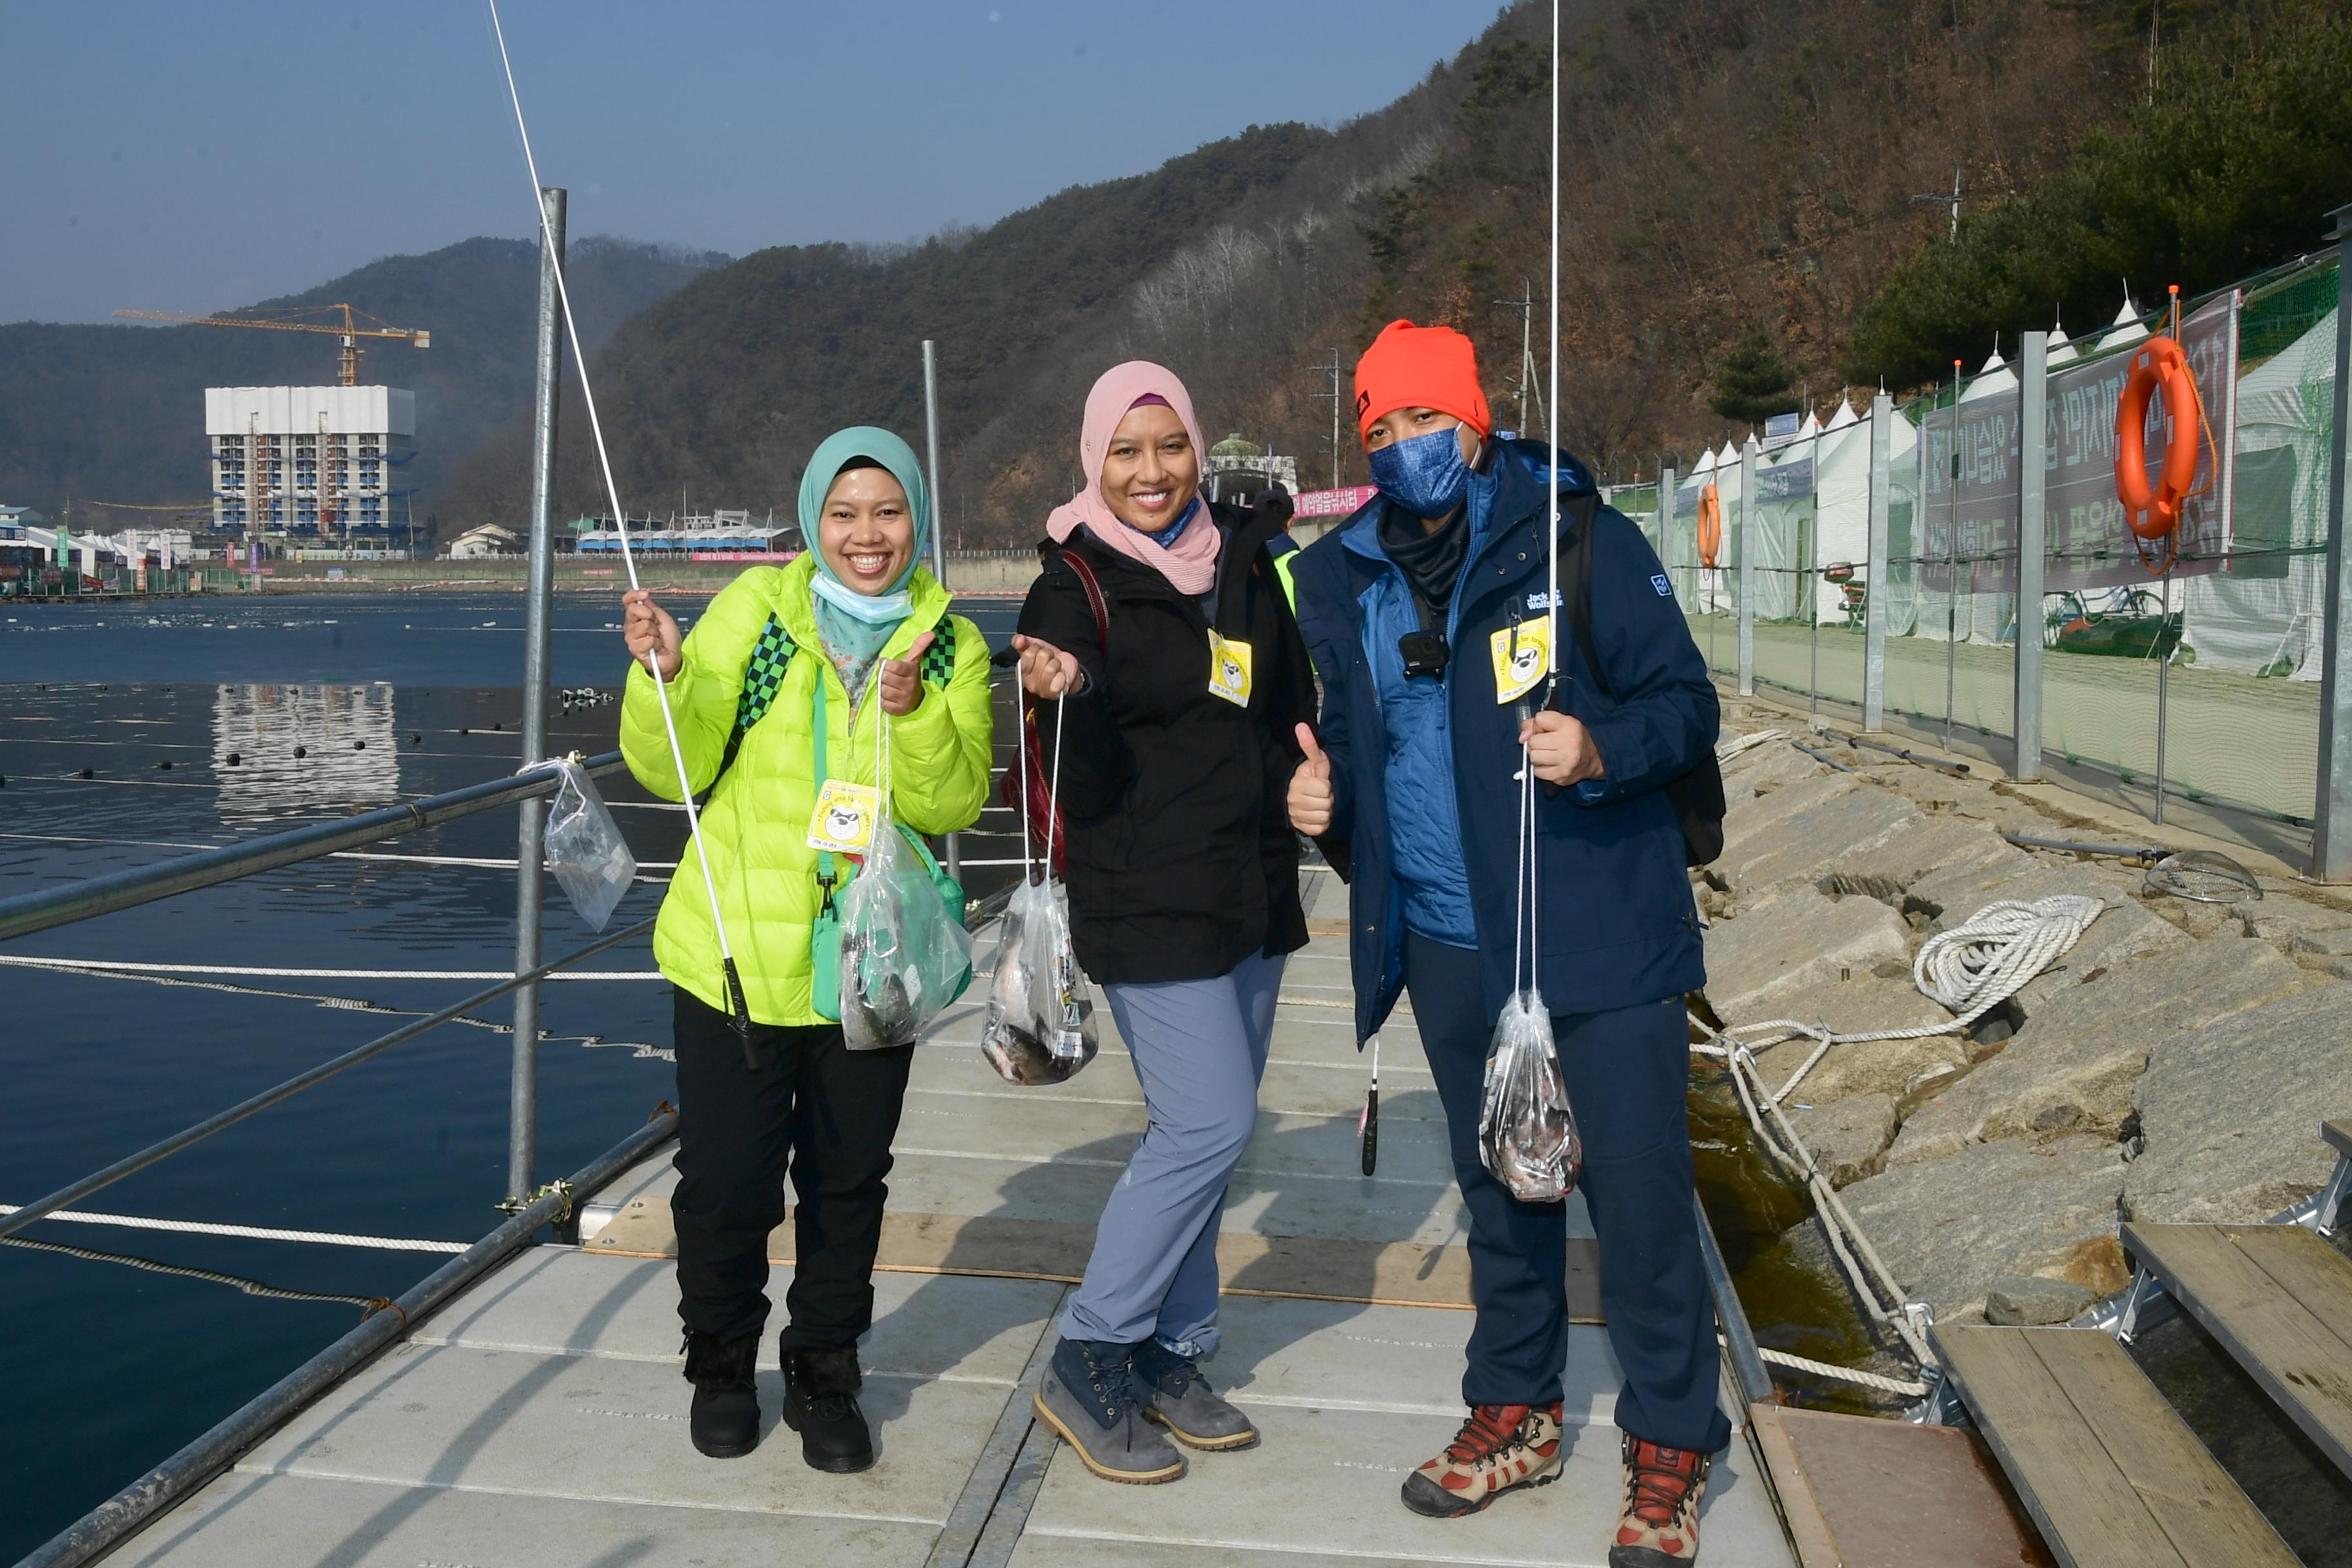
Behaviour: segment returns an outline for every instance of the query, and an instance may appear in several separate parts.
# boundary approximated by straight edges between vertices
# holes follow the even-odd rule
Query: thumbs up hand
[[[1324,835],[1331,826],[1335,800],[1329,759],[1320,747],[1308,724],[1299,723],[1296,733],[1306,757],[1294,773],[1288,790],[1286,805],[1291,822],[1297,831],[1312,838]]]
[[[923,700],[924,691],[920,677],[920,661],[936,639],[936,633],[925,632],[914,641],[903,658],[881,660],[877,668],[878,690],[884,711],[895,717],[903,717],[914,711]]]

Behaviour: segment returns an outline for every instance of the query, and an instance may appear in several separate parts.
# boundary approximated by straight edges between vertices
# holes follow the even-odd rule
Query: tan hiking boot
[[[1671,1568],[1695,1561],[1698,1547],[1698,1518],[1711,1464],[1710,1456],[1694,1451],[1664,1447],[1627,1436],[1622,1440],[1625,1494],[1620,1524],[1608,1557],[1609,1568]]]
[[[1428,1517],[1454,1517],[1479,1511],[1506,1492],[1550,1483],[1561,1469],[1561,1404],[1556,1402],[1545,1406],[1475,1405],[1451,1444],[1409,1476],[1401,1491],[1405,1506]]]

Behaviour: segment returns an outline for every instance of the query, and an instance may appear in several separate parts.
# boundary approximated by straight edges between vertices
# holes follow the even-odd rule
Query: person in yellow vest
[[[815,994],[811,940],[822,910],[855,868],[811,844],[818,799],[857,801],[840,785],[877,785],[878,729],[889,726],[889,794],[871,829],[937,836],[972,826],[987,795],[992,740],[987,647],[975,625],[948,613],[950,596],[921,563],[931,521],[925,480],[910,447],[889,431],[853,426],[821,444],[802,478],[798,512],[807,551],[785,567],[754,566],[715,597],[689,635],[643,590],[625,596],[625,637],[633,665],[621,713],[621,742],[632,773],[652,794],[677,800],[679,784],[646,655],[658,658],[690,786],[707,794],[701,833],[753,1028],[737,1034],[700,861],[684,853],[656,926],[655,959],[674,985],[680,1180],[673,1195],[692,1443],[715,1458],[749,1454],[761,1435],[753,1368],[769,1311],[767,1237],[783,1220],[786,1168],[795,1187],[795,1260],[781,1342],[786,1423],[801,1434],[807,1463],[837,1473],[870,1467],[875,1450],[860,1408],[857,1340],[872,1323],[871,1276],[913,1046],[855,1052],[845,1047],[837,997]]]

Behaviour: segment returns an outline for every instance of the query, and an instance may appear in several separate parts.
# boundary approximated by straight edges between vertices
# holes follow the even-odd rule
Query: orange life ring
[[[1698,500],[1696,544],[1702,565],[1709,569],[1716,568],[1723,540],[1722,509],[1717,486],[1711,482],[1702,489]]]
[[[2152,337],[2134,356],[2116,414],[2116,490],[2132,531],[2142,540],[2161,540],[2176,531],[2194,487],[2204,416],[2194,373],[2180,344],[2171,337]],[[2171,429],[2166,437],[2158,485],[2150,488],[2144,431],[2151,399],[2160,394]]]

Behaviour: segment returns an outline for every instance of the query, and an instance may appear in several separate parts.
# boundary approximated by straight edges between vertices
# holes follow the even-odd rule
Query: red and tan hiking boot
[[[1475,1406],[1448,1447],[1409,1476],[1401,1491],[1404,1504],[1415,1512],[1431,1517],[1454,1517],[1479,1511],[1507,1491],[1547,1484],[1558,1478],[1561,1468],[1561,1404],[1539,1406],[1484,1405]]]
[[[1619,1527],[1608,1557],[1609,1568],[1673,1568],[1696,1560],[1698,1545],[1698,1516],[1711,1462],[1709,1456],[1695,1451],[1664,1447],[1627,1436],[1622,1442],[1626,1493]]]

